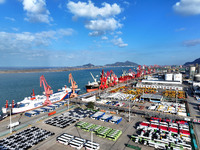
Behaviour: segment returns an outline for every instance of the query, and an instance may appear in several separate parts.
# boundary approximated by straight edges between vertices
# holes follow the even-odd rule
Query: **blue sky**
[[[104,1],[94,0],[5,0],[0,0],[0,67],[13,67],[17,66],[21,67],[58,66],[75,66],[90,63],[97,65],[102,65],[119,61],[124,61],[129,60],[141,64],[150,65],[154,64],[165,65],[171,65],[173,64],[180,65],[188,61],[192,61],[200,56],[200,0],[115,0],[106,0]]]

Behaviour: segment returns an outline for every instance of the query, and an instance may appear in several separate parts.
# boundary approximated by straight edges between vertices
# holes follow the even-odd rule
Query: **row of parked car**
[[[28,149],[48,138],[49,136],[53,136],[54,134],[54,133],[49,131],[38,128],[39,127],[32,127],[28,128],[22,131],[5,138],[1,139],[0,142],[0,149],[4,149],[15,150],[17,149],[24,150]]]
[[[68,145],[72,147],[77,149],[81,149],[81,148],[85,147],[85,149],[90,150],[96,150],[100,149],[100,145],[99,144],[92,141],[88,140],[78,137],[65,133],[61,134],[61,135],[57,137],[57,142],[62,143],[60,144]]]
[[[52,125],[57,127],[64,128],[76,122],[77,121],[79,120],[77,119],[73,119],[73,118],[62,115],[58,116],[52,118],[45,121],[46,124]]]
[[[80,108],[76,108],[74,109],[69,111],[58,116],[52,118],[45,121],[46,124],[52,125],[57,127],[64,128],[74,123],[80,119],[87,117],[94,113],[94,111]]]
[[[62,115],[67,116],[73,117],[77,119],[82,119],[87,117],[95,113],[93,110],[85,109],[83,109],[79,107],[77,108],[76,108],[67,112]]]

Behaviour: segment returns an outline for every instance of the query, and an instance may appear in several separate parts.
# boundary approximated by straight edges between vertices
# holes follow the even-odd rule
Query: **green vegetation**
[[[88,102],[87,105],[88,108],[94,109],[94,102]]]

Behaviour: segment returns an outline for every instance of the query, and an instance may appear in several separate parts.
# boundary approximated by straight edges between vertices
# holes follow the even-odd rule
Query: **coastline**
[[[60,72],[69,71],[84,70],[93,69],[104,68],[106,67],[94,67],[90,68],[67,68],[53,69],[31,69],[17,70],[0,70],[0,74],[15,73],[29,73],[44,72]]]

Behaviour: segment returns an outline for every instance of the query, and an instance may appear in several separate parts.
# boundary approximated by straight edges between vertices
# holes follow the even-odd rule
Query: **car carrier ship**
[[[45,79],[46,86],[44,86],[45,92],[44,92],[44,95],[35,95],[34,93],[34,89],[32,95],[28,97],[25,97],[24,100],[20,101],[21,102],[14,103],[14,100],[13,100],[11,105],[8,105],[8,101],[6,101],[6,103],[5,107],[2,108],[2,112],[5,114],[11,111],[12,114],[16,114],[31,110],[41,107],[45,105],[50,105],[50,104],[58,102],[63,100],[66,99],[70,98],[72,95],[73,94],[78,94],[80,90],[81,89],[76,89],[70,88],[66,86],[65,86],[57,92],[55,93],[51,90],[48,91],[47,89],[49,88],[49,89],[51,88],[47,83]],[[45,93],[49,93],[47,92],[51,91],[52,93],[48,95],[46,94]],[[48,104],[45,103],[47,99],[49,100]]]

